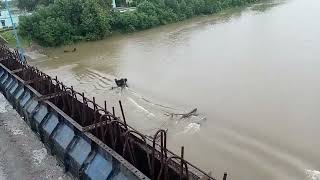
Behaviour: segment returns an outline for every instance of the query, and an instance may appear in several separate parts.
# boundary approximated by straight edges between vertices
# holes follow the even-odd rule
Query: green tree
[[[42,4],[40,5],[48,6],[50,4],[54,3],[54,0],[38,0],[38,3],[36,4]]]
[[[93,40],[100,39],[109,34],[110,34],[110,27],[108,15],[103,9],[97,1],[91,1],[93,0],[89,1],[82,1],[82,12],[80,17],[80,21],[81,21],[79,25],[81,33],[82,36],[89,40]]]
[[[46,7],[39,7],[32,15],[21,18],[20,17],[19,34],[27,35],[41,44],[45,46],[57,46],[63,44],[67,44],[71,42],[84,39],[89,40],[93,40],[100,39],[110,34],[111,28],[109,20],[110,16],[98,0],[57,0],[52,4],[50,4]]]
[[[56,18],[49,17],[43,21],[42,20],[39,24],[39,30],[40,34],[38,36],[38,40],[40,40],[43,45],[48,46],[56,46],[58,45],[70,43],[72,40],[72,33],[73,35],[71,24],[68,23],[63,20],[64,19]]]
[[[0,3],[0,9],[4,9],[6,7],[4,2],[2,0]]]
[[[179,8],[179,5],[177,0],[165,0],[164,3],[165,1],[165,5],[172,9],[176,12],[178,12]]]
[[[127,32],[134,31],[137,29],[139,23],[137,13],[133,12],[130,12],[128,11],[117,15],[115,22],[116,20],[115,26],[114,24],[114,29],[119,29],[119,30]]]
[[[137,6],[137,11],[143,13],[148,14],[146,15],[157,16],[156,8],[154,4],[148,1],[145,1],[141,3]]]
[[[18,8],[25,10],[30,11],[34,10],[38,3],[38,0],[17,0],[17,4]]]

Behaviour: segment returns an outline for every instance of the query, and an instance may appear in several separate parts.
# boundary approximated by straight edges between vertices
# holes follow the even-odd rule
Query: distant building
[[[112,4],[111,4],[113,9],[120,8],[126,8],[130,7],[133,2],[133,0],[112,0]]]
[[[4,10],[0,10],[0,29],[8,29],[13,27],[13,25],[10,18],[9,14],[7,10],[3,9]],[[13,23],[17,26],[19,22],[19,14],[17,10],[12,10],[11,13],[12,15]]]

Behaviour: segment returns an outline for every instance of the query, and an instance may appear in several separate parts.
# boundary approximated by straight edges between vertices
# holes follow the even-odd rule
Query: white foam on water
[[[200,129],[200,124],[196,123],[192,123],[188,124],[187,128],[186,126],[183,132],[184,133],[193,134],[199,131]]]
[[[320,180],[320,171],[312,170],[305,170],[306,174],[307,174],[308,180]]]
[[[147,116],[151,116],[155,117],[155,115],[147,110],[143,107],[140,105],[135,101],[131,98],[128,97],[128,101],[129,100],[140,109],[146,113],[149,115]]]
[[[35,163],[38,165],[41,164],[41,163],[43,160],[47,155],[47,150],[44,148],[42,148],[38,150],[33,150],[32,155],[33,158]]]

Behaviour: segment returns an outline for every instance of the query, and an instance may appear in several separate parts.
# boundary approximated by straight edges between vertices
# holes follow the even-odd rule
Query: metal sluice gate
[[[126,179],[159,180],[216,180],[184,159],[184,149],[182,146],[180,157],[168,150],[166,146],[166,140],[167,136],[166,131],[162,130],[157,131],[153,138],[142,134],[128,125],[124,113],[121,101],[119,103],[121,118],[116,115],[114,107],[107,109],[107,101],[104,102],[104,107],[100,106],[95,102],[95,98],[91,99],[85,97],[84,93],[77,92],[71,87],[67,87],[56,78],[52,78],[34,67],[19,61],[19,55],[17,51],[11,50],[6,45],[0,45],[0,90],[33,131],[37,134],[50,152],[55,155],[59,162],[65,169],[78,179],[105,180],[113,179],[118,180]],[[221,179],[226,180],[228,175],[225,173]]]

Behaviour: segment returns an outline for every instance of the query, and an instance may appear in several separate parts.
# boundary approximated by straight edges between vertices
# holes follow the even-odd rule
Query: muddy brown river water
[[[196,18],[182,22],[125,35],[116,35],[101,41],[81,43],[67,47],[47,49],[47,57],[30,61],[49,74],[58,76],[65,83],[73,86],[77,89],[97,98],[99,103],[106,99],[110,107],[117,104],[118,98],[123,101],[129,124],[151,136],[158,128],[168,129],[169,148],[178,153],[180,146],[185,145],[186,159],[207,171],[213,171],[213,176],[222,177],[224,171],[228,172],[230,180],[320,180],[320,24],[320,0],[287,0],[285,1],[265,1],[248,7],[225,11],[217,15]],[[113,78],[128,77],[129,88],[122,90],[110,90],[114,85]],[[183,120],[178,117],[170,117],[165,114],[187,112],[197,107],[199,115]],[[63,49],[77,48],[76,53],[64,53]]]

